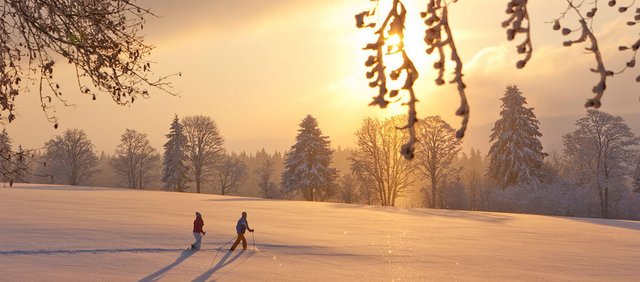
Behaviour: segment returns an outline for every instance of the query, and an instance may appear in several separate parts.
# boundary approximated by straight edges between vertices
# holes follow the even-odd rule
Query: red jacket
[[[204,224],[204,223],[201,217],[197,217],[194,221],[194,225],[193,232],[204,233],[203,229],[202,228]]]

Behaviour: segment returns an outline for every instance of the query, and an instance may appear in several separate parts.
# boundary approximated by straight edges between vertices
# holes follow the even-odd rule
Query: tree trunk
[[[605,183],[604,192],[603,210],[602,214],[603,218],[608,218],[608,200],[609,196],[608,192],[609,188]]]
[[[431,184],[431,208],[436,208],[436,192],[437,184],[435,178],[436,177],[432,177]]]
[[[606,161],[604,162],[605,178],[604,192],[603,203],[603,218],[608,218],[608,212],[609,192],[609,169]]]

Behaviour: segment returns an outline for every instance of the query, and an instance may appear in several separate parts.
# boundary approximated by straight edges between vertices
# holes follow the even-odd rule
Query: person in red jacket
[[[196,218],[193,223],[194,227],[193,228],[193,234],[194,236],[196,241],[192,244],[191,245],[191,249],[194,250],[199,250],[201,246],[201,242],[202,236],[203,236],[207,233],[203,230],[204,222],[200,213],[196,211]]]

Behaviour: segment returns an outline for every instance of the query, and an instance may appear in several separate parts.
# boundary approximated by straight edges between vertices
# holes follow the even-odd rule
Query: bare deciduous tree
[[[214,171],[216,167],[222,160],[225,154],[225,149],[223,148],[224,140],[214,120],[209,117],[201,115],[188,116],[183,119],[183,131],[186,138],[186,146],[187,156],[191,172],[196,185],[197,194],[201,192],[202,183],[213,176]]]
[[[420,121],[417,125],[417,138],[418,136],[417,152],[419,152],[417,159],[418,160],[417,167],[420,174],[430,181],[430,207],[434,208],[438,207],[438,202],[442,208],[443,198],[443,193],[442,189],[445,178],[453,179],[455,174],[459,173],[459,169],[452,166],[452,163],[461,149],[462,141],[454,136],[455,130],[446,122],[438,116],[432,116]]]
[[[381,205],[386,206],[394,206],[397,198],[404,196],[407,188],[414,182],[412,175],[415,169],[415,165],[405,161],[399,149],[408,132],[397,130],[396,127],[402,123],[406,116],[396,116],[382,121],[371,118],[366,118],[356,133],[357,143],[357,149],[351,157],[352,165],[352,170],[361,175],[361,179],[368,181],[374,186]]]
[[[151,62],[146,59],[154,47],[145,43],[141,32],[147,16],[153,15],[149,10],[127,0],[100,1],[94,0],[54,0],[50,1],[36,0],[2,0],[0,4],[0,13],[2,17],[0,24],[0,101],[1,108],[0,117],[11,122],[15,117],[16,106],[14,98],[33,84],[37,85],[42,107],[49,120],[55,123],[54,128],[58,126],[56,116],[51,116],[52,99],[57,99],[66,105],[61,86],[54,78],[54,70],[67,63],[75,67],[80,92],[96,99],[96,92],[108,93],[117,104],[123,105],[132,103],[139,97],[148,97],[150,92],[144,87],[154,87],[169,93],[170,86],[165,77],[151,78]]]
[[[151,146],[146,134],[130,129],[126,129],[125,133],[121,136],[121,142],[116,148],[115,154],[111,164],[115,171],[125,182],[128,188],[135,189],[143,189],[147,187],[157,175],[154,173],[157,167],[159,167],[160,157],[155,148]]]
[[[264,161],[262,165],[255,170],[256,175],[258,178],[258,186],[260,190],[260,195],[267,199],[271,199],[276,198],[279,196],[277,184],[271,180],[272,176],[274,173],[274,162],[269,158]]]
[[[384,108],[393,101],[406,101],[396,96],[408,94],[407,102],[408,112],[406,124],[402,129],[408,129],[408,139],[401,149],[405,158],[412,159],[414,155],[414,147],[416,140],[414,124],[418,121],[416,110],[417,101],[413,86],[418,77],[418,73],[411,59],[405,51],[404,40],[405,21],[407,14],[413,12],[407,10],[401,0],[372,0],[373,8],[355,15],[357,28],[374,28],[376,36],[375,42],[367,44],[364,49],[373,52],[364,65],[371,68],[366,77],[372,80],[368,86],[380,89],[370,105]],[[586,50],[594,55],[596,67],[590,70],[599,75],[599,81],[591,91],[596,95],[585,103],[585,107],[599,108],[606,86],[607,78],[621,73],[635,66],[637,52],[640,47],[640,40],[636,34],[634,41],[620,46],[618,50],[631,53],[630,58],[622,70],[615,72],[605,66],[601,50],[598,45],[598,38],[594,35],[593,20],[602,1],[584,1],[566,0],[567,7],[560,17],[553,21],[553,30],[559,30],[565,37],[579,32],[579,37],[563,42],[564,47],[579,43],[588,43]],[[456,47],[452,30],[450,26],[448,6],[458,1],[434,0],[423,0],[427,9],[420,14],[425,20],[425,41],[427,45],[426,53],[430,54],[437,50],[439,60],[432,67],[440,72],[434,83],[443,86],[446,82],[444,75],[449,60],[454,64],[453,76],[448,83],[457,84],[457,90],[460,96],[460,105],[455,113],[464,119],[456,135],[459,139],[463,137],[467,127],[470,109],[467,100],[465,90],[466,86],[463,80],[463,64]],[[524,34],[524,40],[516,46],[518,54],[523,54],[524,58],[517,62],[516,67],[523,69],[532,56],[533,48],[531,41],[531,26],[527,0],[509,0],[506,11],[507,18],[501,25],[507,30],[507,39],[511,41]],[[396,54],[402,56],[403,63],[396,69],[392,69],[386,74],[385,55]],[[613,0],[609,0],[606,4],[622,13],[626,13],[638,4],[634,0],[629,4],[620,4]],[[579,27],[574,29],[562,26],[561,22],[567,26],[568,14],[573,14]],[[627,22],[627,26],[634,26],[640,19],[640,9],[636,9],[634,17]],[[398,89],[389,89],[388,80],[405,80]],[[380,2],[390,3],[389,10],[381,10]],[[450,51],[450,57],[446,55],[445,50]],[[640,75],[635,79],[640,83]]]
[[[338,194],[339,200],[345,203],[356,203],[360,200],[361,196],[360,191],[362,184],[355,173],[345,174],[340,177],[338,185],[340,189],[337,194]]]
[[[237,188],[242,184],[246,175],[247,168],[245,164],[241,161],[235,157],[226,157],[219,167],[218,172],[218,177],[220,192],[221,195],[228,195],[226,194],[237,192]]]
[[[67,129],[60,135],[55,136],[45,144],[45,153],[44,158],[49,175],[51,175],[56,183],[61,183],[75,185],[87,184],[92,176],[96,172],[95,168],[98,164],[98,158],[94,150],[94,146],[87,136],[85,132],[79,129]]]
[[[564,150],[567,161],[571,165],[566,168],[578,185],[588,185],[594,188],[600,201],[601,216],[605,218],[609,215],[610,186],[613,181],[622,177],[630,175],[634,165],[636,151],[635,147],[640,144],[640,139],[634,135],[629,127],[624,121],[622,117],[594,110],[588,110],[586,116],[577,121],[578,129],[563,136]]]

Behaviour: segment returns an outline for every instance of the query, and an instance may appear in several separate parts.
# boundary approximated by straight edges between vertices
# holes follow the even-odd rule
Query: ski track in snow
[[[447,210],[407,209],[326,203],[269,200],[239,197],[118,189],[29,184],[17,184],[12,188],[0,188],[0,281],[347,281],[441,281],[464,280],[482,281],[511,280],[638,281],[640,273],[640,222],[628,221]],[[242,211],[247,211],[249,224],[256,232],[246,234],[249,250],[241,252],[241,244],[233,253],[220,248],[230,248],[235,234],[235,224]],[[195,211],[202,212],[206,234],[200,251],[185,250],[194,240],[191,230]]]

